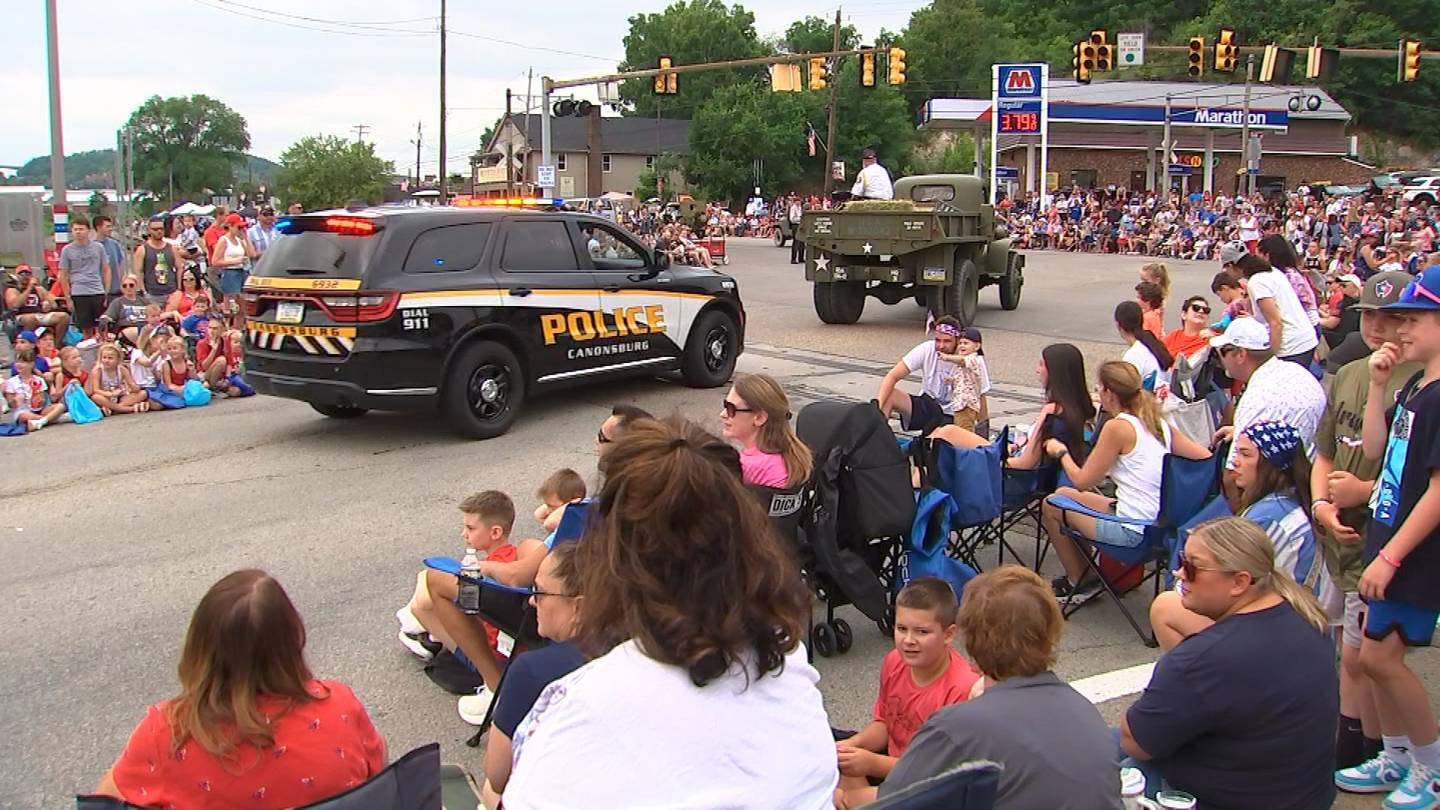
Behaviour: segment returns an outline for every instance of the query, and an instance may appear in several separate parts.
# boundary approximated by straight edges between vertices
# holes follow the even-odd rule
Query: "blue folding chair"
[[[1026,470],[1006,467],[1003,472],[1003,500],[1001,514],[987,531],[998,545],[998,564],[1003,565],[1007,551],[1019,564],[1030,565],[1010,544],[1008,536],[1012,530],[1018,530],[1027,520],[1034,523],[1034,549],[1032,570],[1039,571],[1049,546],[1043,530],[1041,507],[1045,499],[1058,487],[1059,469],[1055,464],[1046,464],[1034,469]]]
[[[992,525],[1001,517],[1004,506],[1004,472],[1003,461],[1007,452],[1009,427],[1002,429],[989,445],[972,449],[959,449],[943,441],[930,441],[925,483],[950,495],[955,503],[952,537],[946,553],[978,571],[983,570],[977,558],[977,550],[983,541],[993,538]]]
[[[1100,521],[1109,521],[1142,530],[1143,540],[1137,547],[1124,547],[1094,541],[1067,527],[1062,530],[1083,547],[1089,546],[1090,552],[1082,555],[1089,573],[1097,577],[1106,593],[1119,609],[1147,647],[1159,646],[1152,631],[1147,634],[1128,609],[1112,581],[1101,571],[1098,554],[1102,552],[1126,567],[1120,577],[1127,576],[1138,567],[1146,572],[1136,587],[1142,587],[1147,579],[1154,579],[1154,595],[1158,595],[1163,574],[1180,527],[1202,510],[1217,488],[1216,463],[1212,457],[1195,461],[1168,453],[1164,458],[1159,511],[1155,520],[1140,520],[1120,517],[1112,513],[1096,511],[1067,496],[1050,495],[1047,502],[1063,511],[1086,515]],[[1081,606],[1068,597],[1062,606],[1062,614],[1067,618]]]
[[[961,763],[936,775],[907,786],[900,790],[864,806],[870,810],[990,810],[994,808],[1002,764],[987,760],[977,760]]]
[[[555,530],[555,544],[577,540],[585,533],[589,516],[589,509],[594,501],[587,499],[565,505],[560,521]]]

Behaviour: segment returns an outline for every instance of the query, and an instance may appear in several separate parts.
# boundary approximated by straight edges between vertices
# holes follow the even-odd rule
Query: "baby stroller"
[[[825,657],[849,650],[854,638],[847,622],[834,616],[836,608],[851,603],[888,635],[893,629],[893,593],[903,538],[911,531],[916,510],[908,460],[899,448],[883,414],[871,403],[821,401],[802,407],[796,423],[798,436],[811,448],[815,457],[813,492],[802,516],[801,566],[810,586],[825,604],[825,621],[811,627],[809,648]]]

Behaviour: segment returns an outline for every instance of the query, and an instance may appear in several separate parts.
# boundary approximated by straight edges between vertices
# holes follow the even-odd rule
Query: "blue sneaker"
[[[1406,778],[1408,769],[1395,762],[1383,751],[1372,759],[1359,765],[1337,771],[1334,778],[1335,785],[1343,792],[1369,794],[1390,792],[1400,787]]]
[[[1387,810],[1435,810],[1440,807],[1440,774],[1417,762],[1413,763],[1403,783],[1384,800],[1381,806]]]

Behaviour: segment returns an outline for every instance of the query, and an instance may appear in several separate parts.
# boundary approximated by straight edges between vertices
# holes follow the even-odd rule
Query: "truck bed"
[[[979,234],[981,218],[977,215],[939,213],[930,206],[916,206],[915,210],[847,210],[806,212],[802,225],[805,242],[827,252],[851,255],[903,255],[942,242],[972,242],[989,241],[990,235]]]

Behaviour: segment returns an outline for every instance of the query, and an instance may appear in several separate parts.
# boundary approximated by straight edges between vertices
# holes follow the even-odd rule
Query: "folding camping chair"
[[[1146,634],[1124,603],[1113,582],[1101,571],[1098,554],[1102,552],[1126,567],[1117,580],[1129,575],[1138,568],[1144,573],[1135,588],[1142,587],[1147,579],[1154,579],[1154,596],[1158,596],[1165,567],[1169,561],[1169,552],[1180,527],[1205,506],[1215,491],[1217,484],[1215,459],[1190,460],[1170,453],[1164,457],[1159,512],[1153,521],[1122,518],[1110,513],[1096,511],[1067,496],[1051,495],[1045,501],[1063,511],[1086,515],[1100,521],[1109,521],[1140,529],[1144,537],[1137,547],[1122,547],[1094,541],[1067,527],[1063,529],[1070,538],[1091,550],[1082,556],[1087,566],[1087,574],[1096,576],[1107,594],[1120,610],[1145,645],[1149,647],[1158,646],[1153,631]],[[1067,597],[1062,606],[1062,614],[1068,619],[1080,606]]]
[[[1041,508],[1045,498],[1054,492],[1058,484],[1059,467],[1048,463],[1035,469],[1025,470],[1006,467],[1003,472],[1003,497],[1001,514],[987,531],[992,533],[998,547],[997,565],[1003,565],[1007,551],[1021,565],[1030,565],[1010,544],[1007,536],[1013,530],[1019,529],[1027,520],[1033,522],[1035,540],[1032,570],[1039,572],[1050,543],[1044,534],[1041,516]]]
[[[947,549],[948,555],[969,565],[977,571],[984,570],[977,560],[977,551],[982,542],[994,537],[993,524],[1001,517],[1003,509],[1003,459],[1007,455],[1008,427],[1002,430],[989,445],[972,449],[959,449],[943,441],[928,440],[927,462],[922,469],[922,482],[950,495],[956,504],[953,525],[955,530]]]

